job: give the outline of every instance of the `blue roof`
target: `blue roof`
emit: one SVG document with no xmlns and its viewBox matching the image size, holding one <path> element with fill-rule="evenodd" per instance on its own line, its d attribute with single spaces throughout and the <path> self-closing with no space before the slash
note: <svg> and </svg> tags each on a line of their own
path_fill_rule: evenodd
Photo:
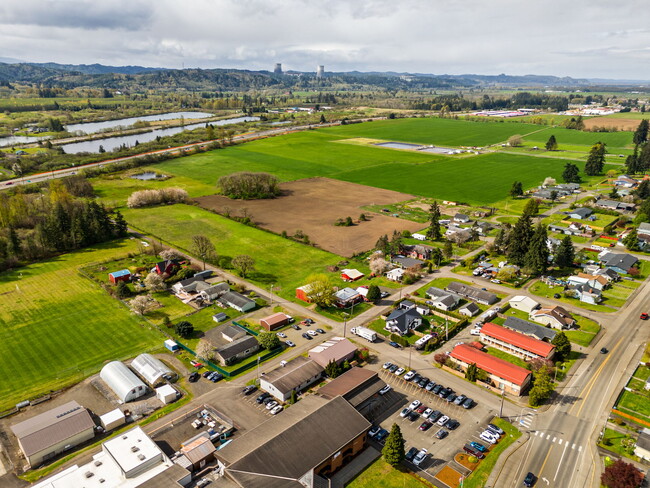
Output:
<svg viewBox="0 0 650 488">
<path fill-rule="evenodd" d="M 110 273 L 110 276 L 117 277 L 126 276 L 131 274 L 129 270 L 128 269 L 124 269 L 122 270 L 121 270 Z"/>
</svg>

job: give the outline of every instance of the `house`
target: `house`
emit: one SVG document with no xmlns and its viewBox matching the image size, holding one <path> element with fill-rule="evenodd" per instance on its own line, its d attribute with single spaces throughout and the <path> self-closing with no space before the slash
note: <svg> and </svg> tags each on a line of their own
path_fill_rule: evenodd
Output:
<svg viewBox="0 0 650 488">
<path fill-rule="evenodd" d="M 223 312 L 219 312 L 219 313 L 212 315 L 213 322 L 214 321 L 218 323 L 224 322 L 229 319 L 228 315 L 227 314 Z"/>
<path fill-rule="evenodd" d="M 221 334 L 222 339 L 229 343 L 237 340 L 247 335 L 246 331 L 240 327 L 236 325 L 224 325 L 219 330 Z"/>
<path fill-rule="evenodd" d="M 430 246 L 424 245 L 402 245 L 401 252 L 408 257 L 419 260 L 427 260 L 431 259 L 432 253 L 434 248 Z"/>
<path fill-rule="evenodd" d="M 401 309 L 406 310 L 414 309 L 416 306 L 416 304 L 408 300 L 402 300 L 397 306 L 397 308 Z"/>
<path fill-rule="evenodd" d="M 413 233 L 411 236 L 412 238 L 417 240 L 424 241 L 426 240 L 426 235 L 417 233 Z"/>
<path fill-rule="evenodd" d="M 347 287 L 336 292 L 335 295 L 337 302 L 337 306 L 341 308 L 347 308 L 352 306 L 359 302 L 363 301 L 363 297 L 354 289 Z"/>
<path fill-rule="evenodd" d="M 228 366 L 247 358 L 259 350 L 259 343 L 255 337 L 247 335 L 217 348 L 214 350 L 215 359 L 219 361 L 223 366 Z"/>
<path fill-rule="evenodd" d="M 308 357 L 324 368 L 332 361 L 333 361 L 340 365 L 346 361 L 350 361 L 354 358 L 357 348 L 352 342 L 347 339 L 340 337 L 333 337 L 313 348 L 308 351 Z"/>
<path fill-rule="evenodd" d="M 284 402 L 290 398 L 292 391 L 299 393 L 313 383 L 322 378 L 324 372 L 324 368 L 314 361 L 303 356 L 297 356 L 286 364 L 262 375 L 260 379 L 260 389 L 269 393 L 280 402 Z"/>
<path fill-rule="evenodd" d="M 507 328 L 488 322 L 480 330 L 480 338 L 482 343 L 488 346 L 494 347 L 510 354 L 527 360 L 540 358 L 545 359 L 552 359 L 555 352 L 555 346 L 547 342 L 541 341 Z"/>
<path fill-rule="evenodd" d="M 121 281 L 127 283 L 131 281 L 131 272 L 127 269 L 124 269 L 110 273 L 109 274 L 109 281 L 114 284 L 116 284 Z"/>
<path fill-rule="evenodd" d="M 402 257 L 398 256 L 396 257 L 392 257 L 391 260 L 392 262 L 405 269 L 413 267 L 421 267 L 424 263 L 423 261 L 416 259 L 408 257 Z"/>
<path fill-rule="evenodd" d="M 431 305 L 438 309 L 448 311 L 453 310 L 459 305 L 461 298 L 457 295 L 453 293 L 434 287 L 430 287 L 426 292 L 427 296 L 431 298 Z"/>
<path fill-rule="evenodd" d="M 510 307 L 517 310 L 520 310 L 528 314 L 529 314 L 535 309 L 539 308 L 540 304 L 533 299 L 527 296 L 515 296 L 509 300 Z"/>
<path fill-rule="evenodd" d="M 601 262 L 604 266 L 617 272 L 618 273 L 626 274 L 638 263 L 638 258 L 630 254 L 624 253 L 614 253 L 607 251 L 603 251 L 598 256 Z"/>
<path fill-rule="evenodd" d="M 200 471 L 209 463 L 215 460 L 214 456 L 216 448 L 206 431 L 180 444 L 180 459 L 174 460 L 180 465 L 192 472 Z"/>
<path fill-rule="evenodd" d="M 480 308 L 473 302 L 469 302 L 463 306 L 459 309 L 459 313 L 468 317 L 472 317 L 480 313 Z"/>
<path fill-rule="evenodd" d="M 627 175 L 621 175 L 616 178 L 613 183 L 616 187 L 627 188 L 634 188 L 638 185 L 638 181 L 636 179 L 632 178 Z"/>
<path fill-rule="evenodd" d="M 300 287 L 296 288 L 296 298 L 308 303 L 311 303 L 311 299 L 309 297 L 309 293 L 311 292 L 311 288 L 312 288 L 311 284 L 307 284 Z"/>
<path fill-rule="evenodd" d="M 650 234 L 638 234 L 637 239 L 638 237 L 638 244 L 640 248 L 640 250 L 647 252 L 650 247 Z"/>
<path fill-rule="evenodd" d="M 593 214 L 593 210 L 589 208 L 585 207 L 580 207 L 582 208 L 577 208 L 566 212 L 566 214 L 569 218 L 583 220 L 581 219 L 586 219 L 588 217 L 592 214 Z"/>
<path fill-rule="evenodd" d="M 541 308 L 532 312 L 530 315 L 530 319 L 536 322 L 541 323 L 560 330 L 573 328 L 576 324 L 576 320 L 572 317 L 570 313 L 560 306 L 556 306 L 548 308 Z"/>
<path fill-rule="evenodd" d="M 462 223 L 469 223 L 471 220 L 469 216 L 461 213 L 458 213 L 454 215 L 453 219 L 455 222 Z"/>
<path fill-rule="evenodd" d="M 268 331 L 272 331 L 281 327 L 293 321 L 292 317 L 284 313 L 278 312 L 266 317 L 260 319 L 260 325 Z"/>
<path fill-rule="evenodd" d="M 364 273 L 361 272 L 355 269 L 344 269 L 341 273 L 341 279 L 344 281 L 348 282 L 352 282 L 360 279 L 364 277 Z"/>
<path fill-rule="evenodd" d="M 376 404 L 376 401 L 379 396 L 379 391 L 386 386 L 386 383 L 380 379 L 377 372 L 365 368 L 353 367 L 347 371 L 319 389 L 317 394 L 326 399 L 331 400 L 339 396 L 343 397 L 349 403 L 359 412 L 368 418 Z"/>
<path fill-rule="evenodd" d="M 556 232 L 561 233 L 567 235 L 579 235 L 583 232 L 580 228 L 575 226 L 567 227 L 559 226 L 561 225 L 550 224 L 548 228 L 553 232 Z"/>
<path fill-rule="evenodd" d="M 223 282 L 211 286 L 199 292 L 199 296 L 202 300 L 210 302 L 214 301 L 229 291 L 230 291 L 230 287 L 227 282 Z"/>
<path fill-rule="evenodd" d="M 475 228 L 479 234 L 484 236 L 488 234 L 494 227 L 491 223 L 482 221 L 477 223 L 476 224 L 474 228 Z"/>
<path fill-rule="evenodd" d="M 639 435 L 637 439 L 636 444 L 634 451 L 634 454 L 643 460 L 650 461 L 650 431 L 646 427 Z"/>
<path fill-rule="evenodd" d="M 450 354 L 450 359 L 460 366 L 463 371 L 466 371 L 470 364 L 474 364 L 479 368 L 485 371 L 488 375 L 489 384 L 508 393 L 519 396 L 523 394 L 531 383 L 532 376 L 531 372 L 519 366 L 481 351 L 475 348 L 465 344 L 461 344 L 454 347 Z"/>
<path fill-rule="evenodd" d="M 234 482 L 237 486 L 247 488 L 297 488 L 329 486 L 331 476 L 353 460 L 367 447 L 367 433 L 372 425 L 341 395 L 330 400 L 314 395 L 310 395 L 279 415 L 242 434 L 236 441 L 228 444 L 216 452 L 219 463 L 219 470 L 224 473 L 225 479 L 216 481 Z"/>
<path fill-rule="evenodd" d="M 402 268 L 394 268 L 386 273 L 386 276 L 389 280 L 397 282 L 401 282 L 405 273 L 404 269 Z"/>
<path fill-rule="evenodd" d="M 637 234 L 640 235 L 650 235 L 650 223 L 642 222 L 644 223 L 639 224 L 639 225 L 637 229 Z"/>
<path fill-rule="evenodd" d="M 592 304 L 596 304 L 602 301 L 602 294 L 600 290 L 591 287 L 587 284 L 579 284 L 573 288 L 577 298 L 582 302 Z"/>
<path fill-rule="evenodd" d="M 469 286 L 459 282 L 451 282 L 446 288 L 446 290 L 482 304 L 489 305 L 496 303 L 498 301 L 498 297 L 494 294 L 480 289 Z"/>
<path fill-rule="evenodd" d="M 216 300 L 223 308 L 232 308 L 242 313 L 250 311 L 256 308 L 256 303 L 255 301 L 244 296 L 237 292 L 229 291 Z"/>
<path fill-rule="evenodd" d="M 177 260 L 167 260 L 156 263 L 153 271 L 160 275 L 165 274 L 169 276 L 174 274 L 179 265 Z"/>
<path fill-rule="evenodd" d="M 52 459 L 58 455 L 94 438 L 95 432 L 95 424 L 87 409 L 72 401 L 51 409 L 43 413 L 11 426 L 12 431 L 16 437 L 21 450 L 30 466 L 35 467 L 48 460 Z"/>
<path fill-rule="evenodd" d="M 578 275 L 574 275 L 567 278 L 567 282 L 572 286 L 587 285 L 592 288 L 602 291 L 608 284 L 608 282 L 606 278 L 602 276 L 583 273 L 578 273 Z"/>
<path fill-rule="evenodd" d="M 202 290 L 211 287 L 205 281 L 205 277 L 196 275 L 195 276 L 178 282 L 171 286 L 173 293 L 184 293 L 188 294 L 193 293 L 197 293 Z"/>
<path fill-rule="evenodd" d="M 459 227 L 454 225 L 449 225 L 446 230 L 444 234 L 445 237 L 449 237 L 456 234 L 460 232 L 465 232 L 465 229 Z"/>
<path fill-rule="evenodd" d="M 503 325 L 505 327 L 536 339 L 551 342 L 555 337 L 557 333 L 554 329 L 523 320 L 513 316 L 508 316 Z"/>
<path fill-rule="evenodd" d="M 560 191 L 564 191 L 572 193 L 577 191 L 580 189 L 580 185 L 577 183 L 561 183 L 563 184 L 559 184 L 554 187 Z"/>
<path fill-rule="evenodd" d="M 422 324 L 422 317 L 420 313 L 413 309 L 395 309 L 386 319 L 385 329 L 390 332 L 398 334 L 402 336 L 409 334 L 411 330 L 415 329 Z"/>
<path fill-rule="evenodd" d="M 602 277 L 608 281 L 609 283 L 618 281 L 620 280 L 620 276 L 617 272 L 612 269 L 605 268 L 603 269 L 598 269 L 594 270 L 592 274 L 596 276 Z"/>
</svg>

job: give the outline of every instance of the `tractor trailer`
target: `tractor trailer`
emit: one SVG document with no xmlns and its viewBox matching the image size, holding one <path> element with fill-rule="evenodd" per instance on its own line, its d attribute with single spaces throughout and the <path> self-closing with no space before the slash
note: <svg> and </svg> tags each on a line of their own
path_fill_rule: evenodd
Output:
<svg viewBox="0 0 650 488">
<path fill-rule="evenodd" d="M 373 331 L 370 329 L 363 327 L 353 327 L 355 328 L 351 328 L 351 332 L 354 334 L 366 339 L 367 340 L 371 342 L 375 342 L 377 338 L 377 334 Z"/>
</svg>

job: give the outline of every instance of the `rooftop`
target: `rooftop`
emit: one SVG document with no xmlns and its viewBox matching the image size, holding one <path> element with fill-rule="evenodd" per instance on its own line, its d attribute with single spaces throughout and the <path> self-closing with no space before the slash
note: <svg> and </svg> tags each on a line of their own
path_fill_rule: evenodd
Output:
<svg viewBox="0 0 650 488">
<path fill-rule="evenodd" d="M 512 316 L 508 316 L 503 325 L 508 328 L 512 329 L 540 340 L 547 339 L 550 341 L 554 339 L 557 334 L 556 330 L 521 319 Z"/>
<path fill-rule="evenodd" d="M 493 323 L 487 322 L 481 329 L 481 335 L 485 335 L 502 341 L 542 357 L 548 357 L 556 346 L 550 344 L 515 331 L 500 326 Z"/>
<path fill-rule="evenodd" d="M 451 357 L 468 364 L 474 363 L 477 367 L 519 386 L 523 385 L 531 373 L 527 370 L 504 360 L 478 350 L 468 345 L 462 344 L 455 346 L 451 353 Z"/>
<path fill-rule="evenodd" d="M 318 364 L 314 361 L 303 356 L 298 356 L 290 361 L 283 367 L 279 367 L 265 374 L 262 378 L 265 381 L 274 385 L 280 392 L 287 393 L 294 389 L 294 388 L 324 371 L 323 367 Z"/>
<path fill-rule="evenodd" d="M 333 337 L 308 351 L 308 356 L 322 366 L 326 365 L 332 360 L 337 361 L 354 353 L 358 349 L 350 340 L 340 337 Z"/>
</svg>

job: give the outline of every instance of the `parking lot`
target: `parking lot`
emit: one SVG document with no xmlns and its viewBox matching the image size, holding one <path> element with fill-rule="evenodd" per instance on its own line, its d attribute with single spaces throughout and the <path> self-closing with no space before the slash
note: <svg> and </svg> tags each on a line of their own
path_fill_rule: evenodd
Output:
<svg viewBox="0 0 650 488">
<path fill-rule="evenodd" d="M 494 417 L 490 409 L 478 403 L 469 409 L 450 403 L 429 391 L 403 379 L 403 375 L 399 376 L 382 369 L 379 376 L 394 389 L 386 395 L 389 404 L 392 403 L 392 408 L 385 410 L 383 415 L 377 417 L 377 424 L 389 432 L 394 422 L 400 426 L 405 441 L 406 451 L 413 447 L 419 450 L 424 448 L 428 450 L 429 454 L 426 460 L 418 467 L 409 463 L 409 467 L 415 471 L 422 470 L 429 476 L 433 476 L 446 464 L 451 461 L 450 465 L 455 469 L 466 475 L 469 471 L 453 461 L 454 455 L 461 451 L 465 444 L 473 441 L 486 445 L 479 436 L 489 421 Z M 424 420 L 420 414 L 416 420 L 411 420 L 400 416 L 400 412 L 414 400 L 418 400 L 427 407 L 458 421 L 460 425 L 453 431 L 435 424 L 425 431 L 418 429 Z M 445 438 L 441 439 L 436 438 L 436 433 L 443 428 L 449 433 Z M 454 393 L 471 395 L 471 388 L 468 384 L 468 391 Z M 428 378 L 438 384 L 437 377 Z M 393 404 L 390 400 L 395 400 Z"/>
<path fill-rule="evenodd" d="M 317 332 L 317 329 L 321 329 L 327 333 L 328 329 L 324 324 L 317 322 L 310 324 L 306 324 L 299 322 L 294 323 L 294 324 L 287 326 L 275 331 L 283 342 L 289 341 L 293 342 L 296 346 L 300 346 L 306 343 L 313 343 L 314 346 L 321 342 L 324 334 Z M 306 333 L 313 339 L 308 339 L 302 335 Z M 300 330 L 296 330 L 292 327 L 297 326 Z"/>
</svg>

